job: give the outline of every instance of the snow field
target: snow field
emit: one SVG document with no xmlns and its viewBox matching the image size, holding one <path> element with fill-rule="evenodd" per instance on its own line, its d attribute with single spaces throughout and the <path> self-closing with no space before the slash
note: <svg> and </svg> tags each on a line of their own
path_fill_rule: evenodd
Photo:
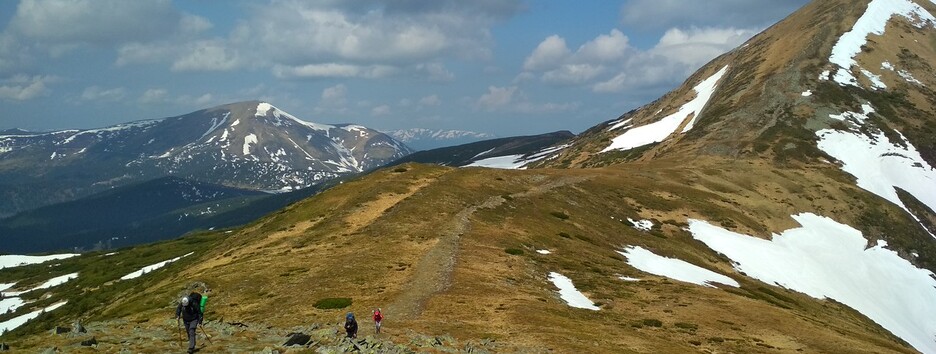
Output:
<svg viewBox="0 0 936 354">
<path fill-rule="evenodd" d="M 0 269 L 10 267 L 14 267 L 41 263 L 52 260 L 66 259 L 71 257 L 78 256 L 78 254 L 53 254 L 55 255 L 37 256 L 13 255 L 0 255 Z"/>
<path fill-rule="evenodd" d="M 552 281 L 555 286 L 559 288 L 560 298 L 567 302 L 568 305 L 572 307 L 592 310 L 596 311 L 600 309 L 582 293 L 576 289 L 573 283 L 570 279 L 559 273 L 555 272 L 551 272 L 549 275 L 549 280 Z"/>
<path fill-rule="evenodd" d="M 629 218 L 626 219 L 631 223 L 634 228 L 643 231 L 650 231 L 654 225 L 652 221 L 650 220 L 636 220 Z"/>
<path fill-rule="evenodd" d="M 886 247 L 886 243 L 880 240 L 875 247 L 866 248 L 867 241 L 858 230 L 828 218 L 809 213 L 792 216 L 802 227 L 788 230 L 767 240 L 732 232 L 699 220 L 689 220 L 689 230 L 693 236 L 714 250 L 732 259 L 738 271 L 766 283 L 774 284 L 817 298 L 830 298 L 856 310 L 909 343 L 916 349 L 926 353 L 936 353 L 936 306 L 936 280 L 930 271 L 917 268 Z"/>
<path fill-rule="evenodd" d="M 665 257 L 657 255 L 650 251 L 638 246 L 627 246 L 624 251 L 616 251 L 620 254 L 627 258 L 627 263 L 632 266 L 642 271 L 652 274 L 694 284 L 710 287 L 716 287 L 711 283 L 718 283 L 730 286 L 737 287 L 741 286 L 735 280 L 723 275 L 678 259 Z"/>
</svg>

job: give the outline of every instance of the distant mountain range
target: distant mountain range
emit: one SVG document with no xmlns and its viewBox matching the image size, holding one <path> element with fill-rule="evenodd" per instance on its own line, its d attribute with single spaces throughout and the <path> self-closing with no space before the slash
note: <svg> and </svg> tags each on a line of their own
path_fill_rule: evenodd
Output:
<svg viewBox="0 0 936 354">
<path fill-rule="evenodd" d="M 419 128 L 396 130 L 385 132 L 415 150 L 420 151 L 465 144 L 478 141 L 495 138 L 493 134 L 469 131 L 455 130 L 436 130 Z"/>
<path fill-rule="evenodd" d="M 416 152 L 393 162 L 393 164 L 400 164 L 409 162 L 428 163 L 457 167 L 475 164 L 487 167 L 497 167 L 484 162 L 496 159 L 507 159 L 509 163 L 520 163 L 544 150 L 576 136 L 567 130 L 538 135 L 501 138 L 488 140 L 448 147 Z"/>
<path fill-rule="evenodd" d="M 167 176 L 172 176 L 244 189 L 286 191 L 309 187 L 327 180 L 376 168 L 413 152 L 406 145 L 383 133 L 358 125 L 328 125 L 304 121 L 265 102 L 250 101 L 224 105 L 170 118 L 140 121 L 98 129 L 31 133 L 20 130 L 7 130 L 0 137 L 0 199 L 0 215 L 7 215 L 41 206 L 75 199 L 115 187 Z"/>
</svg>

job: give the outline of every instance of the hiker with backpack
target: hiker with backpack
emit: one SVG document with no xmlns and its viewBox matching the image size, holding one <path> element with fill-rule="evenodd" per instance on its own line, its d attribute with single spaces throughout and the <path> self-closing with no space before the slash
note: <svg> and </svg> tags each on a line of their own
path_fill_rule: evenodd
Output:
<svg viewBox="0 0 936 354">
<path fill-rule="evenodd" d="M 356 338 L 357 333 L 358 329 L 358 325 L 353 314 L 349 312 L 346 316 L 346 321 L 344 325 L 347 334 L 347 338 Z"/>
<path fill-rule="evenodd" d="M 188 336 L 188 353 L 191 354 L 194 352 L 196 343 L 196 331 L 197 327 L 203 320 L 203 315 L 201 307 L 202 298 L 200 294 L 194 292 L 188 296 L 181 297 L 179 304 L 176 309 L 176 315 L 177 321 L 181 318 Z"/>
<path fill-rule="evenodd" d="M 381 309 L 377 308 L 373 313 L 373 319 L 375 323 L 375 332 L 376 334 L 380 334 L 381 324 L 383 317 L 381 313 Z"/>
</svg>

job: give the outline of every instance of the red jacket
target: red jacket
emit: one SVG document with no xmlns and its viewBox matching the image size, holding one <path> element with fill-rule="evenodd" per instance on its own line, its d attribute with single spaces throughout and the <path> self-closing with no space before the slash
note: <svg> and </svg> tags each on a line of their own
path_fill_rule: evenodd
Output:
<svg viewBox="0 0 936 354">
<path fill-rule="evenodd" d="M 381 311 L 375 311 L 373 317 L 374 321 L 378 322 L 382 320 L 382 316 L 380 312 Z"/>
</svg>

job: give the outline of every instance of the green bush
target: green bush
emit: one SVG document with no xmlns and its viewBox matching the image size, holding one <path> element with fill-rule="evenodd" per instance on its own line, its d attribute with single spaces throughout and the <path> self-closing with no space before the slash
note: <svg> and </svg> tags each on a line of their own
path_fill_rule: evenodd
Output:
<svg viewBox="0 0 936 354">
<path fill-rule="evenodd" d="M 349 298 L 326 298 L 320 300 L 313 305 L 315 308 L 322 309 L 338 309 L 345 308 L 351 305 L 353 299 Z"/>
<path fill-rule="evenodd" d="M 398 167 L 393 170 L 393 172 L 397 173 L 401 173 L 409 171 L 408 170 L 408 169 L 404 167 Z"/>
<path fill-rule="evenodd" d="M 508 248 L 504 250 L 506 251 L 505 252 L 512 255 L 521 255 L 525 252 L 523 250 L 514 248 Z"/>
<path fill-rule="evenodd" d="M 571 239 L 571 237 L 568 233 L 564 232 L 559 232 L 558 234 L 559 236 L 564 238 Z"/>
<path fill-rule="evenodd" d="M 662 321 L 655 319 L 643 319 L 642 322 L 643 325 L 651 327 L 662 327 L 663 324 Z"/>
</svg>

